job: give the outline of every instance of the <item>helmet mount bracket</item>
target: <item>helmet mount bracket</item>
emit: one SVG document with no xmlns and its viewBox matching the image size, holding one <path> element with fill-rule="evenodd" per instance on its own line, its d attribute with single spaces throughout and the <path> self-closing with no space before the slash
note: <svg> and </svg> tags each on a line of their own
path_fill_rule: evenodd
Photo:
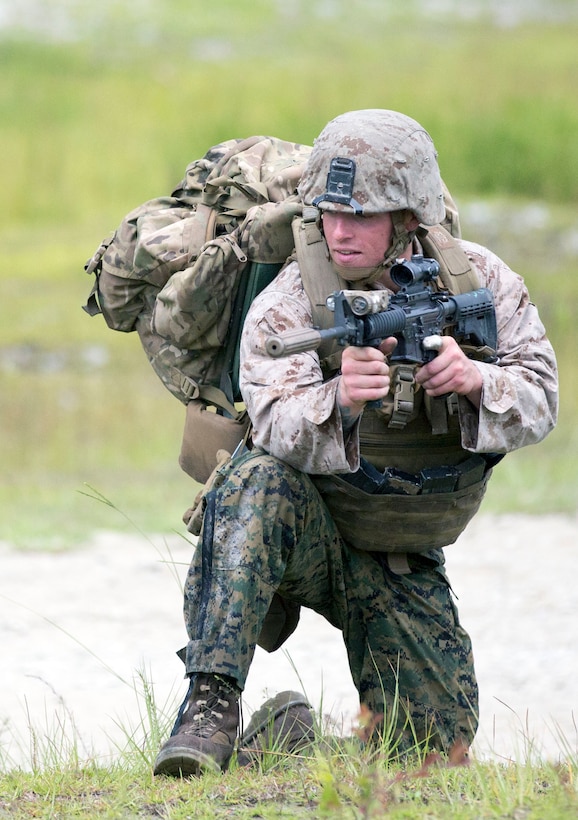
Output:
<svg viewBox="0 0 578 820">
<path fill-rule="evenodd" d="M 314 199 L 312 204 L 316 206 L 320 203 L 324 201 L 332 202 L 349 206 L 353 208 L 354 214 L 359 215 L 363 213 L 363 206 L 353 198 L 354 182 L 356 169 L 355 160 L 343 157 L 332 157 L 330 164 L 330 168 L 327 177 L 326 191 Z"/>
</svg>

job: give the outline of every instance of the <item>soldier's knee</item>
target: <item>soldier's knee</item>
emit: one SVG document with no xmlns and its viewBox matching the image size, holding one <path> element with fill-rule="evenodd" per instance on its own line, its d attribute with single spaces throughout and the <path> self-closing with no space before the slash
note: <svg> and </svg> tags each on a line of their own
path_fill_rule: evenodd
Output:
<svg viewBox="0 0 578 820">
<path fill-rule="evenodd" d="M 270 454 L 260 450 L 254 450 L 241 458 L 237 461 L 233 463 L 235 470 L 241 473 L 249 475 L 263 472 L 267 474 L 271 473 L 276 474 L 283 474 L 290 469 L 288 465 L 276 457 Z"/>
<path fill-rule="evenodd" d="M 310 480 L 308 476 L 285 462 L 270 454 L 259 450 L 254 450 L 232 464 L 232 476 L 246 485 L 256 485 L 260 487 L 274 487 L 283 490 L 281 494 L 286 496 L 288 491 L 302 493 L 305 488 L 309 491 Z"/>
</svg>

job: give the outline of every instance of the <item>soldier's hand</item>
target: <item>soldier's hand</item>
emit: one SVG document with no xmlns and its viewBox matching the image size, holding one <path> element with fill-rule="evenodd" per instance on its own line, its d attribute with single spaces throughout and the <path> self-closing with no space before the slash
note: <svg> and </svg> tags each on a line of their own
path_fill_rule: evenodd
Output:
<svg viewBox="0 0 578 820">
<path fill-rule="evenodd" d="M 390 383 L 389 367 L 386 361 L 386 356 L 395 348 L 396 340 L 392 337 L 383 342 L 380 348 L 348 346 L 344 350 L 342 356 L 340 381 L 337 398 L 340 408 L 355 418 L 362 412 L 363 408 L 367 402 L 383 399 L 389 391 Z"/>
<path fill-rule="evenodd" d="M 467 397 L 475 406 L 479 407 L 482 384 L 481 372 L 471 360 L 467 358 L 453 337 L 443 335 L 437 356 L 417 371 L 416 380 L 430 396 L 441 396 L 452 392 Z"/>
</svg>

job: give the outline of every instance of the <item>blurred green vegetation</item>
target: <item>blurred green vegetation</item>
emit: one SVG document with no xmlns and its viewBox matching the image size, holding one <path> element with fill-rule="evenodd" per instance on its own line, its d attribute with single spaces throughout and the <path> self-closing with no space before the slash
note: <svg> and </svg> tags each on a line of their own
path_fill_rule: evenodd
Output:
<svg viewBox="0 0 578 820">
<path fill-rule="evenodd" d="M 0 227 L 0 409 L 3 429 L 0 441 L 0 538 L 26 547 L 62 547 L 88 537 L 93 529 L 131 526 L 116 509 L 85 497 L 87 485 L 95 488 L 145 531 L 180 529 L 180 516 L 198 489 L 177 468 L 183 409 L 155 378 L 134 336 L 110 332 L 100 318 L 91 319 L 80 309 L 93 283 L 82 273 L 85 260 L 127 211 L 146 199 L 168 192 L 182 176 L 187 163 L 224 138 L 261 133 L 309 143 L 329 119 L 348 108 L 394 107 L 413 116 L 431 131 L 438 148 L 444 177 L 462 209 L 463 235 L 488 245 L 525 276 L 559 356 L 562 408 L 559 428 L 541 445 L 509 456 L 496 471 L 484 510 L 575 513 L 578 482 L 576 418 L 576 330 L 578 227 L 577 19 L 499 27 L 487 19 L 472 21 L 418 15 L 418 4 L 298 2 L 170 0 L 139 16 L 131 5 L 110 2 L 100 16 L 83 4 L 73 4 L 76 36 L 56 37 L 47 16 L 44 32 L 0 31 L 0 176 L 3 194 Z"/>
</svg>

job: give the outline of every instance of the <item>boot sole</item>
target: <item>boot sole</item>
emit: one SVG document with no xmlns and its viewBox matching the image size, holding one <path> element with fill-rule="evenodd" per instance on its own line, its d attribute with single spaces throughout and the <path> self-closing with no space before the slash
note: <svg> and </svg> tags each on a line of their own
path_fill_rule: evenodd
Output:
<svg viewBox="0 0 578 820">
<path fill-rule="evenodd" d="M 221 767 L 214 758 L 197 750 L 192 750 L 188 747 L 172 747 L 164 751 L 160 751 L 155 761 L 153 775 L 164 775 L 183 778 L 201 775 L 203 770 L 209 770 L 215 772 L 219 772 L 226 767 L 226 763 Z"/>
</svg>

